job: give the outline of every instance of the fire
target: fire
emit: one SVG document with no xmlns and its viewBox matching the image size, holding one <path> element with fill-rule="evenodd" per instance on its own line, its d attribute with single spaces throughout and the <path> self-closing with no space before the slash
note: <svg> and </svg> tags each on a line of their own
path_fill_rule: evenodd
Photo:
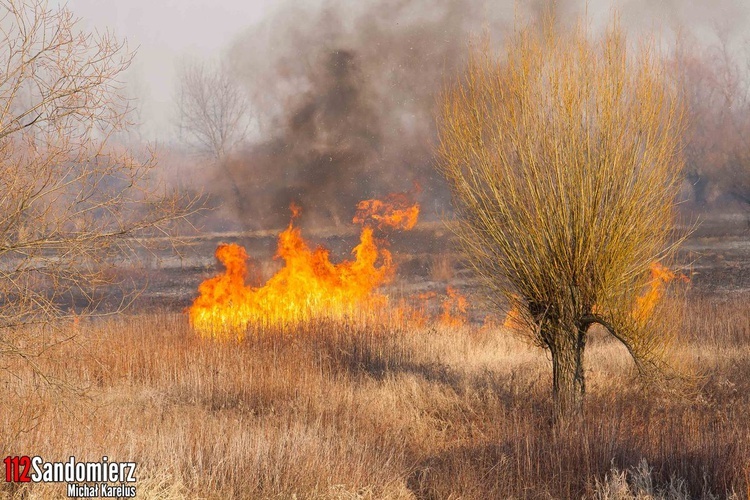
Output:
<svg viewBox="0 0 750 500">
<path fill-rule="evenodd" d="M 267 325 L 276 326 L 294 324 L 314 318 L 342 319 L 387 306 L 388 298 L 377 292 L 377 288 L 391 281 L 395 270 L 390 252 L 378 244 L 373 234 L 373 223 L 380 228 L 388 226 L 405 229 L 413 227 L 419 212 L 418 205 L 405 206 L 398 195 L 394 195 L 392 206 L 378 200 L 370 200 L 360 203 L 354 221 L 363 224 L 359 244 L 351 251 L 355 259 L 335 264 L 331 262 L 328 250 L 321 247 L 311 249 L 294 223 L 300 209 L 292 204 L 292 218 L 287 228 L 279 235 L 276 258 L 284 261 L 284 267 L 260 287 L 248 286 L 245 282 L 248 256 L 244 248 L 235 244 L 223 244 L 216 249 L 216 256 L 226 269 L 223 274 L 204 281 L 199 287 L 199 296 L 189 309 L 190 324 L 203 336 L 224 339 L 235 337 L 241 341 L 249 325 Z"/>
<path fill-rule="evenodd" d="M 649 289 L 642 295 L 636 298 L 636 302 L 635 307 L 631 314 L 634 319 L 640 323 L 645 323 L 652 315 L 656 306 L 662 300 L 667 284 L 677 278 L 686 281 L 690 280 L 685 276 L 674 272 L 657 262 L 650 264 L 651 281 L 649 283 Z M 519 331 L 523 329 L 523 323 L 520 312 L 516 305 L 507 312 L 503 325 L 505 328 L 510 330 Z M 594 305 L 594 311 L 596 312 L 598 306 Z"/>
<path fill-rule="evenodd" d="M 519 332 L 524 330 L 524 324 L 522 319 L 521 314 L 517 306 L 513 306 L 507 313 L 503 322 L 503 327 L 508 330 L 513 331 Z"/>
<path fill-rule="evenodd" d="M 460 327 L 467 324 L 468 320 L 469 303 L 465 296 L 461 294 L 453 287 L 446 286 L 446 294 L 438 304 L 438 299 L 443 295 L 433 291 L 428 291 L 400 299 L 392 308 L 393 317 L 399 322 L 417 328 L 424 327 L 436 321 L 445 327 Z"/>
<path fill-rule="evenodd" d="M 464 325 L 467 320 L 468 300 L 453 287 L 447 286 L 446 291 L 447 296 L 441 306 L 442 313 L 438 319 L 443 325 L 455 327 Z"/>
<path fill-rule="evenodd" d="M 354 223 L 365 225 L 374 223 L 378 228 L 382 229 L 387 227 L 397 229 L 409 230 L 413 228 L 417 221 L 419 213 L 419 205 L 410 203 L 408 193 L 394 193 L 387 196 L 385 200 L 372 199 L 359 202 L 357 206 L 357 211 L 353 220 Z"/>
<path fill-rule="evenodd" d="M 649 290 L 641 296 L 637 297 L 636 304 L 633 314 L 634 319 L 642 323 L 648 320 L 653 313 L 655 307 L 661 300 L 664 294 L 667 284 L 677 278 L 688 281 L 687 277 L 683 275 L 679 275 L 657 262 L 653 262 L 650 267 L 651 278 Z"/>
</svg>

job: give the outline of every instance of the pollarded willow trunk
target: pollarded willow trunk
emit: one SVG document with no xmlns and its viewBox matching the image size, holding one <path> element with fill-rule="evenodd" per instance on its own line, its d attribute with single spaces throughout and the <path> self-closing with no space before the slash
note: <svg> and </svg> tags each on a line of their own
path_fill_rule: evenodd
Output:
<svg viewBox="0 0 750 500">
<path fill-rule="evenodd" d="M 560 422 L 581 414 L 583 409 L 583 400 L 585 392 L 585 382 L 583 364 L 586 335 L 585 329 L 573 327 L 565 331 L 558 332 L 552 337 L 554 340 L 549 347 L 551 352 L 553 369 L 553 396 L 555 404 L 556 419 Z"/>
</svg>

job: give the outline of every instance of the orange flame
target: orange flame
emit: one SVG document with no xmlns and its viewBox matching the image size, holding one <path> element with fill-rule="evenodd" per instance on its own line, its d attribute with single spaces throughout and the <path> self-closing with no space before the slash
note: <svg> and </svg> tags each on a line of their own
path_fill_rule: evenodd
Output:
<svg viewBox="0 0 750 500">
<path fill-rule="evenodd" d="M 247 252 L 237 244 L 224 244 L 217 248 L 216 257 L 226 268 L 225 274 L 204 281 L 199 287 L 199 296 L 189 309 L 190 322 L 194 329 L 204 337 L 223 339 L 235 337 L 241 341 L 249 325 L 288 325 L 319 317 L 340 319 L 384 307 L 387 303 L 387 297 L 376 292 L 376 288 L 388 282 L 393 276 L 395 270 L 389 250 L 377 246 L 371 226 L 365 224 L 360 235 L 360 243 L 353 250 L 354 260 L 334 264 L 330 261 L 328 249 L 320 247 L 312 251 L 302 236 L 300 229 L 294 226 L 294 220 L 299 213 L 299 208 L 292 204 L 292 220 L 286 230 L 279 235 L 276 258 L 284 260 L 285 266 L 259 288 L 249 286 L 245 283 Z M 402 210 L 418 213 L 418 206 L 402 209 L 382 209 L 383 218 L 370 218 L 384 224 L 389 214 L 393 215 Z M 394 227 L 408 227 L 400 223 Z"/>
<path fill-rule="evenodd" d="M 439 318 L 440 322 L 445 325 L 455 327 L 464 325 L 467 320 L 467 316 L 468 304 L 467 299 L 452 287 L 448 286 L 446 289 L 447 296 L 441 306 L 442 312 Z"/>
<path fill-rule="evenodd" d="M 658 262 L 654 262 L 650 266 L 651 280 L 649 283 L 649 289 L 642 295 L 636 298 L 636 304 L 631 316 L 640 323 L 645 323 L 652 315 L 656 306 L 662 299 L 666 289 L 666 285 L 676 278 L 680 279 L 684 281 L 690 281 L 685 275 L 677 274 Z M 517 331 L 523 330 L 524 326 L 518 306 L 513 306 L 506 315 L 503 325 L 506 329 Z M 594 311 L 598 308 L 595 304 Z"/>
<path fill-rule="evenodd" d="M 503 322 L 503 327 L 508 330 L 518 332 L 524 331 L 524 323 L 521 317 L 520 311 L 517 306 L 513 306 L 507 313 Z"/>
<path fill-rule="evenodd" d="M 373 223 L 380 229 L 387 228 L 410 230 L 416 225 L 419 213 L 419 204 L 411 203 L 409 193 L 392 193 L 383 200 L 375 199 L 360 201 L 357 206 L 357 211 L 353 219 L 354 223 L 362 225 L 369 225 Z"/>
<path fill-rule="evenodd" d="M 421 306 L 414 306 L 414 297 L 400 299 L 393 309 L 393 317 L 397 323 L 408 325 L 412 327 L 420 328 L 426 326 L 431 318 L 428 315 L 425 308 L 426 304 L 433 294 L 431 293 L 429 298 L 424 294 L 418 295 L 416 299 Z"/>
<path fill-rule="evenodd" d="M 685 281 L 690 281 L 687 277 L 681 274 L 679 275 L 657 262 L 653 262 L 650 267 L 651 279 L 649 284 L 650 288 L 646 293 L 636 298 L 636 305 L 633 314 L 634 319 L 641 323 L 646 322 L 652 315 L 656 306 L 661 300 L 664 294 L 667 284 L 674 280 L 675 278 L 679 278 Z"/>
</svg>

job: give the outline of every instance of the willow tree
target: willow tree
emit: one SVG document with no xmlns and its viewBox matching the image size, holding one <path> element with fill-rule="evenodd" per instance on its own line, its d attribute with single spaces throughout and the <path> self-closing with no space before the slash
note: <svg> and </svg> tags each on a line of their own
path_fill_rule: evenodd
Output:
<svg viewBox="0 0 750 500">
<path fill-rule="evenodd" d="M 552 354 L 553 392 L 559 416 L 580 410 L 585 390 L 583 363 L 587 335 L 592 325 L 599 324 L 626 346 L 642 374 L 653 374 L 662 367 L 669 339 L 656 325 L 652 306 L 642 304 L 652 279 L 651 267 L 672 256 L 677 246 L 675 201 L 680 185 L 682 116 L 678 87 L 671 79 L 652 45 L 641 43 L 632 49 L 616 22 L 600 37 L 592 37 L 582 25 L 566 30 L 551 22 L 518 30 L 506 43 L 504 53 L 495 57 L 487 43 L 473 49 L 465 74 L 444 95 L 440 129 L 440 168 L 451 188 L 458 217 L 457 233 L 469 262 L 499 305 L 509 301 L 519 313 L 532 340 Z"/>
</svg>

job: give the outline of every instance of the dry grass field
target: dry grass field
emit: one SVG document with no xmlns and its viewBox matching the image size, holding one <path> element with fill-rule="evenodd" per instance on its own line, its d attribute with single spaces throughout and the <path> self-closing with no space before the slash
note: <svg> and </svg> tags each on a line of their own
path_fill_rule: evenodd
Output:
<svg viewBox="0 0 750 500">
<path fill-rule="evenodd" d="M 748 498 L 750 494 L 750 309 L 746 296 L 732 299 L 690 299 L 673 360 L 694 378 L 646 387 L 634 380 L 631 363 L 619 345 L 595 334 L 587 353 L 587 399 L 582 424 L 563 428 L 551 424 L 550 363 L 544 353 L 510 336 L 499 327 L 406 326 L 388 318 L 349 324 L 319 322 L 288 331 L 264 332 L 241 343 L 204 341 L 190 330 L 185 314 L 167 313 L 125 316 L 71 325 L 66 329 L 16 332 L 14 341 L 36 355 L 25 359 L 7 354 L 0 357 L 0 381 L 5 395 L 0 420 L 0 447 L 5 455 L 41 455 L 47 460 L 102 459 L 138 462 L 138 498 L 602 498 Z M 65 495 L 64 484 L 20 486 L 0 482 L 0 498 L 53 498 Z M 48 347 L 39 351 L 40 337 Z"/>
<path fill-rule="evenodd" d="M 33 458 L 90 471 L 126 461 L 138 465 L 126 496 L 150 499 L 588 499 L 611 500 L 750 499 L 750 108 L 749 51 L 734 54 L 741 11 L 722 5 L 682 15 L 675 1 L 652 12 L 695 25 L 649 36 L 645 4 L 613 16 L 607 29 L 587 1 L 577 23 L 574 2 L 369 1 L 265 2 L 246 12 L 221 4 L 212 14 L 231 15 L 253 25 L 221 25 L 220 37 L 190 26 L 184 4 L 176 24 L 171 13 L 121 16 L 109 27 L 101 15 L 81 18 L 59 1 L 0 0 L 0 460 L 0 500 L 96 497 L 120 478 L 62 478 L 34 483 L 19 480 L 18 465 Z M 136 58 L 137 36 L 162 68 L 182 50 L 188 57 L 164 74 Z M 174 77 L 172 113 L 158 89 Z M 184 50 L 166 28 L 175 25 L 189 35 Z M 202 33 L 211 36 L 210 52 L 195 49 Z M 518 333 L 519 318 L 536 331 L 525 340 Z M 138 25 L 129 45 L 123 37 L 131 21 Z M 144 22 L 155 20 L 162 25 L 151 35 Z M 148 125 L 150 113 L 168 122 Z"/>
</svg>

